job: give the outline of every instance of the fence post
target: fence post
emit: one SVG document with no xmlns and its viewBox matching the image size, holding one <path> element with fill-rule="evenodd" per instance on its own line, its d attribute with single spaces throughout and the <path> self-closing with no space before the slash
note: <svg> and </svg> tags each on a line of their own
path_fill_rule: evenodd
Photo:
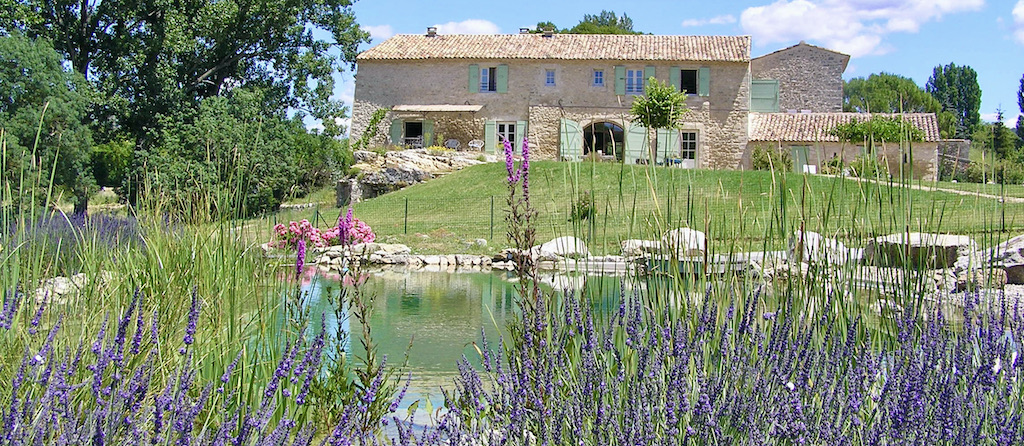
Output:
<svg viewBox="0 0 1024 446">
<path fill-rule="evenodd" d="M 489 239 L 493 244 L 494 234 L 494 197 L 492 194 L 490 197 L 490 226 Z"/>
<path fill-rule="evenodd" d="M 403 234 L 408 234 L 408 197 L 405 197 L 404 204 L 404 225 Z"/>
</svg>

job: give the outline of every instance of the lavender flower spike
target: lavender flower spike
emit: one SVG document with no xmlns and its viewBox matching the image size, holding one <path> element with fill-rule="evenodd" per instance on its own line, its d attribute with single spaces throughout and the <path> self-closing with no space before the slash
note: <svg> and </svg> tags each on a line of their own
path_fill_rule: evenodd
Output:
<svg viewBox="0 0 1024 446">
<path fill-rule="evenodd" d="M 200 304 L 197 292 L 197 288 L 193 288 L 191 305 L 188 318 L 188 323 L 183 340 L 185 345 L 179 352 L 184 355 L 186 348 L 194 342 L 194 336 L 200 309 Z"/>
<path fill-rule="evenodd" d="M 305 263 L 306 251 L 306 244 L 304 239 L 300 238 L 297 244 L 297 254 L 295 272 L 295 278 L 298 279 L 301 275 L 304 268 Z"/>
</svg>

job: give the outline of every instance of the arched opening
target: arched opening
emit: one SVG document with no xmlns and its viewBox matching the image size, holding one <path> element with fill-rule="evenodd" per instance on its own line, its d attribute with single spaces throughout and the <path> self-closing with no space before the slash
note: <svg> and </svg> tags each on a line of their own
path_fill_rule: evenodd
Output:
<svg viewBox="0 0 1024 446">
<path fill-rule="evenodd" d="M 607 159 L 623 160 L 625 149 L 623 128 L 616 124 L 611 122 L 595 122 L 586 126 L 583 131 L 584 141 L 583 153 L 585 157 L 596 152 Z"/>
</svg>

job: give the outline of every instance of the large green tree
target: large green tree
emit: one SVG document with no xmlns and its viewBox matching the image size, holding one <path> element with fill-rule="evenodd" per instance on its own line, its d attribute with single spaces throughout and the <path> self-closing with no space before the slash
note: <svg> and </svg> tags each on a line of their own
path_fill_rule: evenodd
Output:
<svg viewBox="0 0 1024 446">
<path fill-rule="evenodd" d="M 844 111 L 853 112 L 898 113 L 937 113 L 941 108 L 941 104 L 927 92 L 918 86 L 912 79 L 898 75 L 884 72 L 870 75 L 866 78 L 853 78 L 844 84 Z"/>
<path fill-rule="evenodd" d="M 3 175 L 4 187 L 23 205 L 34 195 L 38 201 L 46 197 L 40 190 L 49 186 L 49 179 L 52 174 L 53 184 L 69 192 L 77 211 L 83 211 L 89 195 L 95 186 L 89 163 L 92 141 L 89 128 L 85 125 L 87 109 L 94 95 L 82 75 L 64 70 L 61 56 L 45 41 L 30 39 L 16 32 L 0 39 L 0 128 L 4 130 L 7 149 Z"/>
<path fill-rule="evenodd" d="M 980 122 L 981 89 L 977 79 L 977 73 L 970 66 L 959 66 L 951 63 L 947 65 L 935 67 L 932 75 L 926 83 L 926 91 L 939 101 L 943 110 L 952 112 L 956 117 L 956 137 L 965 139 L 969 138 L 975 128 Z"/>
<path fill-rule="evenodd" d="M 559 30 L 553 22 L 547 21 L 538 22 L 533 33 L 540 33 L 550 29 L 556 32 L 574 34 L 643 34 L 634 30 L 632 20 L 624 12 L 620 17 L 613 11 L 602 10 L 599 14 L 585 14 L 582 20 L 576 25 L 571 28 Z"/>
<path fill-rule="evenodd" d="M 992 137 L 992 147 L 999 158 L 1004 159 L 1016 160 L 1020 157 L 1017 150 L 1018 144 L 1018 136 L 1003 123 L 1004 115 L 1002 109 L 997 109 L 997 119 L 992 125 L 991 131 Z"/>
<path fill-rule="evenodd" d="M 345 112 L 340 101 L 331 99 L 334 83 L 332 75 L 344 66 L 353 62 L 359 44 L 368 40 L 368 34 L 359 28 L 352 13 L 350 0 L 295 1 L 291 0 L 200 0 L 188 2 L 170 2 L 163 0 L 137 0 L 126 2 L 87 0 L 14 0 L 27 6 L 36 15 L 5 26 L 22 29 L 30 36 L 48 38 L 77 71 L 98 84 L 112 99 L 108 113 L 142 141 L 157 123 L 159 115 L 191 106 L 240 84 L 282 90 L 280 107 L 288 107 L 324 120 L 327 131 L 337 133 L 333 118 L 343 116 Z"/>
<path fill-rule="evenodd" d="M 585 14 L 583 20 L 575 26 L 565 32 L 573 34 L 643 34 L 634 30 L 632 20 L 624 12 L 621 16 L 617 16 L 614 11 L 602 10 L 599 14 L 593 15 L 589 14 Z"/>
</svg>

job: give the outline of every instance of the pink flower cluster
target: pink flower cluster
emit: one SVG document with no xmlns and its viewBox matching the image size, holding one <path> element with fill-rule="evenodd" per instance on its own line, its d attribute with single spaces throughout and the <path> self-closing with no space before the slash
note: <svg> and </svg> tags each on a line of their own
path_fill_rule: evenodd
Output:
<svg viewBox="0 0 1024 446">
<path fill-rule="evenodd" d="M 279 248 L 292 247 L 297 247 L 299 239 L 305 240 L 307 244 L 316 247 L 325 247 L 322 232 L 311 224 L 308 220 L 304 219 L 300 221 L 292 221 L 286 226 L 283 224 L 275 224 L 274 229 L 277 239 L 274 244 Z"/>
<path fill-rule="evenodd" d="M 348 213 L 338 221 L 338 225 L 324 231 L 313 226 L 308 220 L 292 221 L 286 226 L 282 223 L 274 226 L 276 238 L 272 245 L 279 248 L 297 248 L 299 240 L 304 240 L 307 246 L 320 248 L 334 245 L 366 243 L 372 242 L 377 238 L 371 227 L 361 220 L 353 218 L 351 208 Z"/>
</svg>

